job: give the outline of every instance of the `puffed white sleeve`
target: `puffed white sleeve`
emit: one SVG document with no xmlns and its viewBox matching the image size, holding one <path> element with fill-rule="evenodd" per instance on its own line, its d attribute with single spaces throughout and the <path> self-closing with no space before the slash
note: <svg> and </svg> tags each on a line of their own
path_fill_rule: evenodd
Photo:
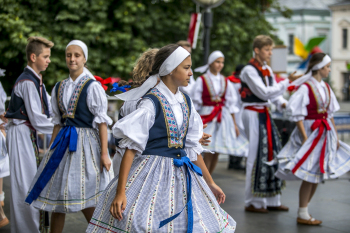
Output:
<svg viewBox="0 0 350 233">
<path fill-rule="evenodd" d="M 62 127 L 61 120 L 60 112 L 59 108 L 56 95 L 56 85 L 59 85 L 57 84 L 56 84 L 53 89 L 51 93 L 51 102 L 50 100 L 52 112 L 50 114 L 52 118 L 52 123 L 55 125 L 61 125 Z"/>
<path fill-rule="evenodd" d="M 240 109 L 239 106 L 238 98 L 238 94 L 233 84 L 229 81 L 227 81 L 227 86 L 225 96 L 225 101 L 226 99 L 225 105 L 229 110 L 229 111 L 231 114 L 238 113 Z"/>
<path fill-rule="evenodd" d="M 136 150 L 137 154 L 141 154 L 145 150 L 146 146 L 149 136 L 149 131 L 153 125 L 155 120 L 155 108 L 152 101 L 148 99 L 143 99 L 138 106 L 136 110 L 116 122 L 112 129 L 113 136 L 118 139 L 121 139 L 119 143 L 119 147 L 126 149 L 126 148 Z"/>
<path fill-rule="evenodd" d="M 328 118 L 333 118 L 334 113 L 338 111 L 339 111 L 340 107 L 335 95 L 332 89 L 330 89 L 330 105 L 327 112 L 328 114 Z"/>
<path fill-rule="evenodd" d="M 203 85 L 202 78 L 198 77 L 196 81 L 194 87 L 192 89 L 193 96 L 192 94 L 192 100 L 195 108 L 198 112 L 201 108 L 203 103 L 202 99 Z"/>
<path fill-rule="evenodd" d="M 287 114 L 292 122 L 297 122 L 301 120 L 304 120 L 305 118 L 308 114 L 307 110 L 307 106 L 309 103 L 308 89 L 305 85 L 301 85 L 297 91 L 291 96 L 287 105 Z"/>
<path fill-rule="evenodd" d="M 184 149 L 187 155 L 191 161 L 195 161 L 197 160 L 197 156 L 202 153 L 203 149 L 199 141 L 202 137 L 203 133 L 203 123 L 201 118 L 197 111 L 192 102 L 191 107 L 191 113 L 186 140 L 186 144 Z"/>
<path fill-rule="evenodd" d="M 93 128 L 98 129 L 98 125 L 102 123 L 107 123 L 107 125 L 111 125 L 113 122 L 111 118 L 107 115 L 108 101 L 104 90 L 100 84 L 96 82 L 94 82 L 88 87 L 87 104 L 90 111 L 94 116 L 93 124 Z"/>
</svg>

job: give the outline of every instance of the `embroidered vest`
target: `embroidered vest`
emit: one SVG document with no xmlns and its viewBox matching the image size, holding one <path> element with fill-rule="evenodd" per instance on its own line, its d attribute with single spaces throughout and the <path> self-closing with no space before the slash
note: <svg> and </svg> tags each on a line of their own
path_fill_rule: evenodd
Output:
<svg viewBox="0 0 350 233">
<path fill-rule="evenodd" d="M 154 104 L 156 114 L 154 124 L 151 128 L 149 132 L 149 138 L 145 149 L 142 154 L 147 155 L 155 155 L 168 157 L 176 159 L 182 157 L 186 156 L 186 153 L 184 151 L 186 138 L 191 112 L 191 101 L 189 96 L 183 93 L 185 102 L 181 103 L 181 107 L 183 112 L 183 124 L 178 127 L 175 117 L 170 105 L 165 97 L 158 89 L 154 88 L 146 95 L 143 97 L 150 99 Z"/>
<path fill-rule="evenodd" d="M 326 99 L 324 102 L 317 88 L 313 82 L 309 81 L 304 83 L 307 87 L 309 92 L 309 103 L 307 106 L 308 115 L 304 118 L 307 119 L 325 119 L 329 116 L 328 115 L 327 111 L 330 104 L 330 88 L 328 84 L 326 83 L 327 90 L 326 93 Z"/>
<path fill-rule="evenodd" d="M 17 84 L 22 81 L 32 81 L 35 85 L 35 86 L 40 99 L 40 80 L 33 74 L 31 70 L 25 68 L 23 73 L 19 76 L 15 83 L 14 87 L 11 94 L 11 98 L 6 115 L 4 116 L 7 118 L 20 119 L 25 120 L 29 120 L 23 99 L 19 97 L 14 93 L 14 89 Z M 46 115 L 49 119 L 50 116 L 48 106 L 47 95 L 46 90 L 44 84 L 42 87 L 42 113 Z"/>
<path fill-rule="evenodd" d="M 254 94 L 249 87 L 245 82 L 241 82 L 241 87 L 240 91 L 241 99 L 243 102 L 252 103 L 266 103 L 267 101 L 261 99 Z M 256 67 L 250 63 L 247 64 L 255 68 L 263 82 L 263 83 L 267 86 L 265 79 L 261 71 Z M 268 76 L 269 86 L 272 86 L 273 84 L 273 80 L 272 76 Z"/>
<path fill-rule="evenodd" d="M 225 97 L 227 85 L 227 78 L 223 78 L 219 81 L 221 81 L 221 89 L 219 94 L 217 95 L 214 88 L 213 84 L 210 78 L 205 75 L 199 76 L 202 80 L 203 85 L 203 89 L 202 96 L 203 106 L 213 106 L 222 105 L 222 107 L 225 103 Z"/>
<path fill-rule="evenodd" d="M 86 75 L 80 79 L 78 83 L 75 87 L 69 101 L 68 106 L 68 110 L 65 109 L 63 102 L 63 97 L 64 89 L 68 81 L 68 78 L 62 81 L 57 83 L 55 89 L 58 106 L 60 111 L 61 119 L 61 123 L 65 125 L 78 127 L 85 128 L 93 128 L 92 124 L 94 116 L 90 111 L 86 102 L 87 96 L 87 90 L 89 86 L 94 80 L 90 78 Z"/>
</svg>

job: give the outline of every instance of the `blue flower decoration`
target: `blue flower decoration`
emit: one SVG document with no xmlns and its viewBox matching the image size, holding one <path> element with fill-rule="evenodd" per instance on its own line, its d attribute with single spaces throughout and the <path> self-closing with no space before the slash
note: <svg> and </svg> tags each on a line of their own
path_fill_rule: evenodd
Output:
<svg viewBox="0 0 350 233">
<path fill-rule="evenodd" d="M 126 92 L 126 89 L 124 88 L 131 88 L 131 87 L 130 85 L 126 85 L 119 87 L 119 84 L 118 83 L 114 83 L 112 84 L 113 88 L 109 91 L 112 92 L 120 91 L 122 92 Z"/>
</svg>

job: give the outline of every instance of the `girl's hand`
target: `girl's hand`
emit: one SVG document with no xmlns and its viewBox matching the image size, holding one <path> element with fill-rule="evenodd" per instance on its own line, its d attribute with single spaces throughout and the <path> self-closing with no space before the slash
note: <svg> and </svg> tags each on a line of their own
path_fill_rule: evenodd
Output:
<svg viewBox="0 0 350 233">
<path fill-rule="evenodd" d="M 236 136 L 237 138 L 240 134 L 240 132 L 238 127 L 235 123 L 235 128 Z"/>
<path fill-rule="evenodd" d="M 203 135 L 201 139 L 199 140 L 200 144 L 204 146 L 208 146 L 211 141 L 209 140 L 208 139 L 212 136 L 209 134 L 203 133 Z"/>
<path fill-rule="evenodd" d="M 337 151 L 339 149 L 340 145 L 339 140 L 337 140 Z"/>
<path fill-rule="evenodd" d="M 0 114 L 0 118 L 4 123 L 8 123 L 8 120 L 5 116 L 5 114 L 1 115 Z"/>
<path fill-rule="evenodd" d="M 302 143 L 302 145 L 306 142 L 308 138 L 306 137 L 304 137 Z"/>
<path fill-rule="evenodd" d="M 109 171 L 111 166 L 111 161 L 108 155 L 108 153 L 102 153 L 101 158 L 101 162 L 100 160 L 101 167 L 100 165 L 101 172 L 103 171 L 103 167 L 105 167 L 107 171 Z"/>
<path fill-rule="evenodd" d="M 221 188 L 214 183 L 210 184 L 208 184 L 209 187 L 216 198 L 219 204 L 220 206 L 220 204 L 225 202 L 226 197 L 224 193 Z"/>
<path fill-rule="evenodd" d="M 112 203 L 110 208 L 110 212 L 112 216 L 120 221 L 124 218 L 123 217 L 122 215 L 126 207 L 127 201 L 125 193 L 119 194 L 117 193 Z"/>
</svg>

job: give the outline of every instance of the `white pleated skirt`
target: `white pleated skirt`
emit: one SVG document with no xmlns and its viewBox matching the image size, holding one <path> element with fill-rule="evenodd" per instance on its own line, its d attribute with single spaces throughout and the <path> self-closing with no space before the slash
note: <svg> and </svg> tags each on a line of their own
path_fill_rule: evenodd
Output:
<svg viewBox="0 0 350 233">
<path fill-rule="evenodd" d="M 71 152 L 67 149 L 59 166 L 37 199 L 31 205 L 38 209 L 50 212 L 56 212 L 65 213 L 76 212 L 88 208 L 96 206 L 100 197 L 111 179 L 110 173 L 104 168 L 101 173 L 100 166 L 101 149 L 99 136 L 97 130 L 89 128 L 76 128 L 78 135 L 77 147 L 76 152 Z M 34 185 L 54 151 L 53 149 L 45 155 L 39 167 L 31 186 L 30 191 Z"/>
<path fill-rule="evenodd" d="M 159 229 L 160 222 L 180 212 L 187 202 L 186 176 L 187 172 L 184 166 L 180 167 L 175 166 L 172 158 L 150 155 L 141 155 L 135 157 L 129 173 L 126 188 L 127 205 L 123 214 L 123 218 L 120 222 L 110 214 L 110 207 L 114 198 L 115 198 L 119 175 L 115 177 L 108 186 L 102 195 L 87 229 L 86 232 L 112 232 L 187 232 L 187 212 L 185 208 L 181 214 L 172 221 Z M 202 177 L 190 171 L 192 179 L 192 193 L 193 219 L 193 232 L 234 232 L 236 228 L 236 221 L 220 207 L 208 186 Z"/>
<path fill-rule="evenodd" d="M 328 119 L 328 123 L 332 130 L 327 131 L 325 130 L 320 140 L 317 144 L 314 149 L 302 165 L 292 174 L 292 170 L 310 148 L 319 131 L 319 128 L 314 131 L 310 129 L 315 120 L 304 120 L 304 126 L 308 139 L 302 146 L 302 137 L 297 127 L 294 130 L 291 135 L 289 140 L 278 155 L 279 168 L 276 174 L 278 178 L 287 180 L 300 179 L 313 183 L 319 183 L 324 179 L 335 178 L 340 176 L 350 170 L 350 146 L 340 141 L 340 146 L 337 150 L 337 137 L 336 132 L 331 121 Z M 327 134 L 326 147 L 324 161 L 324 166 L 323 166 L 325 173 L 321 173 L 320 168 L 320 159 L 322 146 L 325 139 Z"/>
</svg>

